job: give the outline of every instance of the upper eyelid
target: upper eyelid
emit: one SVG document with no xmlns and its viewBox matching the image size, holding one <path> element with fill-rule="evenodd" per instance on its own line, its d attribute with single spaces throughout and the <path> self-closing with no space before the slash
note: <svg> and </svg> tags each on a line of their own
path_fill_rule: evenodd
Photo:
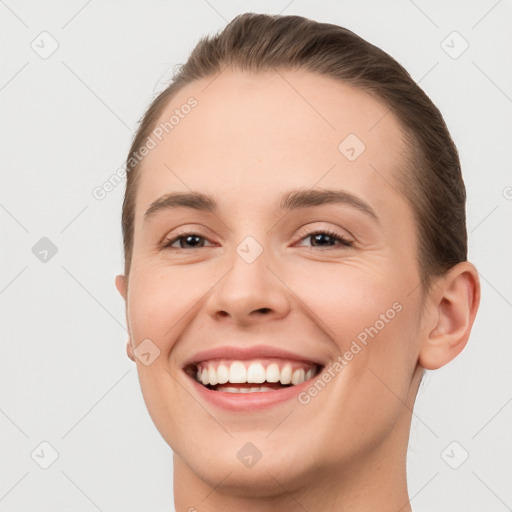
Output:
<svg viewBox="0 0 512 512">
<path fill-rule="evenodd" d="M 208 239 L 212 238 L 206 233 L 211 231 L 205 228 L 183 227 L 179 226 L 172 231 L 177 233 L 173 233 L 172 236 L 168 233 L 162 238 L 162 244 L 169 240 L 173 240 L 180 237 L 185 236 L 192 234 L 198 235 L 204 238 Z M 220 237 L 217 236 L 217 238 L 222 238 Z"/>
<path fill-rule="evenodd" d="M 299 228 L 298 233 L 302 235 L 300 239 L 311 235 L 318 232 L 331 232 L 336 236 L 344 239 L 348 238 L 352 241 L 356 239 L 352 234 L 345 229 L 341 228 L 337 228 L 327 227 L 322 227 L 305 229 L 303 232 L 303 227 Z"/>
<path fill-rule="evenodd" d="M 197 227 L 199 228 L 191 227 L 187 227 L 183 228 L 179 226 L 172 231 L 177 230 L 178 232 L 172 236 L 174 238 L 188 234 L 198 234 L 208 239 L 210 235 L 204 234 L 204 231 L 210 232 L 209 228 Z M 339 227 L 332 227 L 324 225 L 320 227 L 307 229 L 304 236 L 306 236 L 310 233 L 313 233 L 319 231 L 329 231 L 336 232 L 341 230 L 341 233 L 338 233 L 338 236 L 343 236 L 343 233 L 346 233 L 351 239 L 355 239 L 351 232 L 345 228 Z M 298 232 L 302 232 L 305 227 L 313 223 L 327 223 L 324 221 L 311 221 L 306 224 L 301 226 L 294 231 Z M 170 239 L 167 233 L 163 239 L 163 240 Z M 216 235 L 218 238 L 222 239 L 223 238 Z"/>
</svg>

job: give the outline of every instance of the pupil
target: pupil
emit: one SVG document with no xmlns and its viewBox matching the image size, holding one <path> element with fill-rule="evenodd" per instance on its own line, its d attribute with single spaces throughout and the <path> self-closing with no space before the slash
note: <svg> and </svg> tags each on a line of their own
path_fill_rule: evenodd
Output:
<svg viewBox="0 0 512 512">
<path fill-rule="evenodd" d="M 331 236 L 327 234 L 320 233 L 313 236 L 315 242 L 321 241 L 322 238 L 326 238 L 332 242 L 333 241 Z M 322 245 L 332 245 L 332 243 L 328 244 L 319 244 Z"/>
<path fill-rule="evenodd" d="M 191 246 L 196 246 L 196 244 L 191 240 L 194 240 L 195 238 L 196 241 L 201 238 L 197 235 L 190 235 L 185 238 L 185 243 L 188 244 L 193 245 Z"/>
</svg>

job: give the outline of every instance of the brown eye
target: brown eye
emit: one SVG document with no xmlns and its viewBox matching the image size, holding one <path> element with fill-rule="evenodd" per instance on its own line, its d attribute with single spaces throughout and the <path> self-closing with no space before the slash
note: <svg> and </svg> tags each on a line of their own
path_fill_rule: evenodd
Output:
<svg viewBox="0 0 512 512">
<path fill-rule="evenodd" d="M 204 243 L 207 239 L 200 234 L 192 232 L 181 234 L 171 239 L 167 239 L 162 247 L 162 248 L 177 249 L 194 249 L 204 247 Z M 180 246 L 173 247 L 176 242 L 178 242 Z"/>
<path fill-rule="evenodd" d="M 338 245 L 346 247 L 351 247 L 354 243 L 344 238 L 341 234 L 328 230 L 321 230 L 319 231 L 314 231 L 301 238 L 301 240 L 309 239 L 311 242 L 311 247 L 331 247 L 335 246 L 338 241 Z"/>
</svg>

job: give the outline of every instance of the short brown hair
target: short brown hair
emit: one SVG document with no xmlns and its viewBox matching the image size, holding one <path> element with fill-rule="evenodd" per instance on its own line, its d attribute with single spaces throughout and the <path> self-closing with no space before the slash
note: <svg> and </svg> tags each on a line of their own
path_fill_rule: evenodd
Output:
<svg viewBox="0 0 512 512">
<path fill-rule="evenodd" d="M 132 257 L 135 201 L 140 164 L 130 157 L 143 143 L 154 129 L 160 116 L 174 94 L 188 83 L 220 73 L 228 66 L 241 70 L 258 71 L 301 69 L 338 80 L 368 93 L 387 106 L 397 119 L 402 129 L 408 157 L 407 170 L 397 173 L 400 190 L 412 208 L 417 228 L 418 242 L 418 261 L 423 291 L 428 289 L 433 277 L 441 275 L 454 265 L 467 259 L 467 240 L 465 210 L 466 194 L 457 150 L 441 114 L 437 108 L 404 68 L 388 54 L 349 30 L 334 24 L 321 23 L 302 17 L 245 13 L 236 17 L 218 34 L 201 39 L 186 62 L 175 75 L 169 86 L 154 99 L 141 121 L 127 159 L 127 180 L 122 215 L 122 223 L 125 261 L 125 274 L 128 279 Z"/>
</svg>

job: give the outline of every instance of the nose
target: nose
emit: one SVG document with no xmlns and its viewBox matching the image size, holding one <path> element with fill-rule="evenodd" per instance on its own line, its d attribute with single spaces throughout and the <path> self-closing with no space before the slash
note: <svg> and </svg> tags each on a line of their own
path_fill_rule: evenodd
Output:
<svg viewBox="0 0 512 512">
<path fill-rule="evenodd" d="M 230 321 L 240 325 L 248 325 L 254 323 L 282 318 L 288 314 L 290 307 L 289 295 L 286 286 L 276 274 L 275 270 L 268 267 L 268 262 L 264 252 L 254 261 L 250 263 L 246 261 L 235 252 L 231 260 L 232 266 L 225 276 L 214 287 L 208 299 L 206 307 L 209 315 L 218 321 Z"/>
</svg>

